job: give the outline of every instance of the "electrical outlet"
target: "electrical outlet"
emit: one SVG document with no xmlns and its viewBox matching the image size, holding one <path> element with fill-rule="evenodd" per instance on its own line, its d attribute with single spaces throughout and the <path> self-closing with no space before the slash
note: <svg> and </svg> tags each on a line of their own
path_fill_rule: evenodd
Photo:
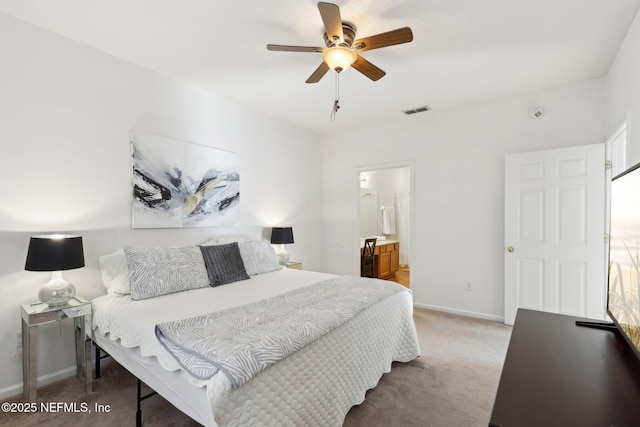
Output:
<svg viewBox="0 0 640 427">
<path fill-rule="evenodd" d="M 472 286 L 471 282 L 467 282 L 465 286 L 465 290 L 468 291 L 472 291 Z"/>
<path fill-rule="evenodd" d="M 22 346 L 22 331 L 18 331 L 16 334 L 17 338 L 17 348 L 21 348 Z"/>
</svg>

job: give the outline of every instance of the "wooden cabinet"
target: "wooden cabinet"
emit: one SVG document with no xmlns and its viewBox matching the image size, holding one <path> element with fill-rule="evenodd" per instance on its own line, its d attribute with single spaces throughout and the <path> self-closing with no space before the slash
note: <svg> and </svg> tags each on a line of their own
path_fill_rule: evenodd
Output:
<svg viewBox="0 0 640 427">
<path fill-rule="evenodd" d="M 399 269 L 399 260 L 400 246 L 399 242 L 392 241 L 388 242 L 380 241 L 376 244 L 375 253 L 375 265 L 376 277 L 381 278 L 387 278 L 396 273 Z"/>
<path fill-rule="evenodd" d="M 398 271 L 400 267 L 400 258 L 399 245 L 398 243 L 398 248 L 390 252 L 390 271 L 394 273 Z"/>
<path fill-rule="evenodd" d="M 384 252 L 379 254 L 376 258 L 377 258 L 375 265 L 376 265 L 376 276 L 380 278 L 390 276 L 391 274 L 391 261 L 390 263 L 391 256 L 390 252 Z"/>
</svg>

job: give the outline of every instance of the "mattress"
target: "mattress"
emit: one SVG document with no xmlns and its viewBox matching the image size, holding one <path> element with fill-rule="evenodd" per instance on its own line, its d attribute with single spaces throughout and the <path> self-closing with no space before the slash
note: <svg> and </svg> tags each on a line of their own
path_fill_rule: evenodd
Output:
<svg viewBox="0 0 640 427">
<path fill-rule="evenodd" d="M 350 407 L 363 401 L 366 391 L 376 385 L 383 373 L 389 371 L 392 361 L 409 362 L 420 354 L 412 313 L 412 297 L 409 290 L 397 293 L 373 305 L 340 327 L 267 369 L 236 390 L 226 376 L 218 374 L 207 380 L 199 380 L 186 373 L 156 338 L 154 330 L 156 324 L 229 308 L 260 300 L 321 281 L 336 276 L 320 273 L 287 269 L 254 276 L 250 279 L 214 288 L 197 289 L 134 302 L 126 295 L 106 295 L 93 300 L 95 341 L 117 361 L 185 413 L 203 425 L 341 425 Z"/>
</svg>

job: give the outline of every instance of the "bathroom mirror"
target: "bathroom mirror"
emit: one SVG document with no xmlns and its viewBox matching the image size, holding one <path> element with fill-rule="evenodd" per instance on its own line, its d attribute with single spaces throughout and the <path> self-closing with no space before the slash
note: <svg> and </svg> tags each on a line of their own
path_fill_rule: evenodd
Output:
<svg viewBox="0 0 640 427">
<path fill-rule="evenodd" d="M 360 236 L 363 237 L 378 235 L 378 197 L 377 190 L 372 189 L 360 188 Z"/>
</svg>

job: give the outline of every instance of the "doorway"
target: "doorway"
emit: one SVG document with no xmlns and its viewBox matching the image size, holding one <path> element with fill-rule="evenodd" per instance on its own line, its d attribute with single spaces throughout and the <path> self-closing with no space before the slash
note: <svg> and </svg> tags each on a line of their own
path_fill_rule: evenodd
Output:
<svg viewBox="0 0 640 427">
<path fill-rule="evenodd" d="M 410 288 L 411 248 L 411 186 L 412 169 L 410 164 L 404 165 L 382 166 L 374 168 L 362 168 L 357 173 L 359 191 L 358 210 L 358 226 L 360 246 L 364 243 L 364 239 L 368 237 L 375 237 L 379 277 L 399 283 Z"/>
</svg>

